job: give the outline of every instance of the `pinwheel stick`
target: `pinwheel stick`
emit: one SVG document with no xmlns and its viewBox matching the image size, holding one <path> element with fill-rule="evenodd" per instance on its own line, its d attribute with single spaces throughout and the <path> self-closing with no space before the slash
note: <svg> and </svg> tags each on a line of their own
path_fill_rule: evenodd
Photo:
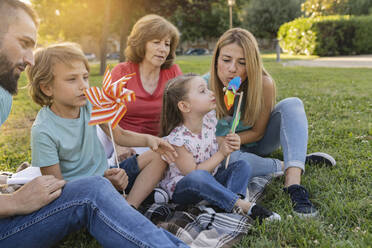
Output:
<svg viewBox="0 0 372 248">
<path fill-rule="evenodd" d="M 243 92 L 239 93 L 235 93 L 238 95 L 239 95 L 239 99 L 238 104 L 235 115 L 234 119 L 232 123 L 233 123 L 233 125 L 231 129 L 231 133 L 235 133 L 236 129 L 236 127 L 234 127 L 234 123 L 238 123 L 236 122 L 240 120 L 236 120 L 236 118 L 240 118 L 239 111 L 240 113 L 242 99 L 243 97 Z M 229 163 L 230 157 L 230 153 L 226 159 L 225 166 L 225 168 L 227 168 Z"/>
<path fill-rule="evenodd" d="M 117 168 L 120 168 L 119 165 L 116 149 L 116 148 L 113 135 L 111 124 L 112 121 L 109 121 L 108 124 L 110 132 L 112 144 L 113 144 L 114 151 L 115 161 L 116 159 L 116 164 Z M 126 198 L 125 188 L 124 190 L 123 188 L 123 197 Z"/>
<path fill-rule="evenodd" d="M 112 121 L 109 121 L 108 124 L 111 137 L 111 139 L 113 146 L 115 159 L 117 168 L 119 168 L 118 156 L 117 155 L 116 148 L 113 135 L 111 124 Z"/>
</svg>

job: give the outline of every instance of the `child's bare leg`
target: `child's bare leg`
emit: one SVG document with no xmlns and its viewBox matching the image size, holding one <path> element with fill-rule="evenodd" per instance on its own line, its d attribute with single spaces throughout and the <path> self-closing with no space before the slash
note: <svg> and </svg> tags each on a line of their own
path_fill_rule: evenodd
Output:
<svg viewBox="0 0 372 248">
<path fill-rule="evenodd" d="M 244 201 L 240 199 L 238 199 L 235 204 L 235 206 L 240 207 L 243 211 L 244 213 L 248 213 L 249 209 L 251 208 L 252 204 L 251 202 Z"/>
<path fill-rule="evenodd" d="M 137 208 L 146 198 L 152 191 L 162 178 L 165 171 L 167 167 L 167 165 L 161 158 L 159 154 L 152 151 L 148 151 L 137 157 L 138 166 L 141 172 L 140 172 L 135 181 L 133 186 L 126 199 L 129 204 Z"/>
<path fill-rule="evenodd" d="M 248 214 L 251 218 L 256 219 L 258 219 L 260 222 L 265 219 L 270 220 L 281 220 L 281 216 L 259 205 L 257 205 L 253 203 L 244 201 L 245 200 L 238 199 L 235 204 L 235 206 L 240 207 L 244 214 Z"/>
</svg>

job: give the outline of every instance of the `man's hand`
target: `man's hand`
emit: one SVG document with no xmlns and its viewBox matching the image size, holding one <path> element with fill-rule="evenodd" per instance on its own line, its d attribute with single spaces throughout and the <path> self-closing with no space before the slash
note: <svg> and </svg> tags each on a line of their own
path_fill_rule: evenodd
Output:
<svg viewBox="0 0 372 248">
<path fill-rule="evenodd" d="M 12 195 L 12 200 L 14 200 L 15 214 L 20 215 L 28 214 L 40 209 L 59 197 L 62 191 L 62 187 L 65 185 L 66 181 L 58 179 L 50 175 L 45 176 L 41 176 L 34 179 L 22 187 Z"/>
<path fill-rule="evenodd" d="M 104 173 L 104 177 L 106 177 L 113 185 L 116 189 L 120 191 L 124 191 L 126 188 L 128 184 L 128 177 L 125 171 L 126 170 L 124 170 L 120 168 L 113 168 L 106 170 Z"/>
<path fill-rule="evenodd" d="M 173 146 L 166 141 L 161 138 L 150 135 L 148 135 L 147 141 L 148 147 L 149 147 L 154 151 L 158 153 L 163 157 L 161 158 L 167 162 L 167 163 L 171 163 L 174 162 L 176 157 L 178 156 L 176 151 Z"/>
</svg>

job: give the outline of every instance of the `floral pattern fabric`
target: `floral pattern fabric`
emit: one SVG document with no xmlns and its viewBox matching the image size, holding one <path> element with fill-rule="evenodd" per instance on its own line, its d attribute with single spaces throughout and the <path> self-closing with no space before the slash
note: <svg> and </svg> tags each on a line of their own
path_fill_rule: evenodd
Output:
<svg viewBox="0 0 372 248">
<path fill-rule="evenodd" d="M 188 128 L 183 125 L 174 128 L 168 136 L 164 137 L 169 143 L 175 146 L 181 147 L 182 146 L 193 155 L 195 163 L 199 164 L 209 159 L 214 154 L 218 151 L 218 145 L 215 134 L 217 121 L 215 111 L 213 110 L 204 116 L 203 121 L 203 125 L 202 130 L 200 134 L 195 134 L 191 132 Z M 178 182 L 184 177 L 180 171 L 177 167 L 175 163 L 169 164 L 169 167 L 164 178 L 160 183 L 160 187 L 166 190 L 171 198 Z M 214 175 L 219 167 L 218 165 L 212 173 Z"/>
</svg>

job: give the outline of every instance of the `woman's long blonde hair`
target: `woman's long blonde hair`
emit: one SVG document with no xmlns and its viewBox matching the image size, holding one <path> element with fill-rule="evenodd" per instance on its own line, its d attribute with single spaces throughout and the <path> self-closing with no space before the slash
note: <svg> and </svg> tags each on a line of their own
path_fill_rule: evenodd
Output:
<svg viewBox="0 0 372 248">
<path fill-rule="evenodd" d="M 217 107 L 216 108 L 217 118 L 220 119 L 230 114 L 229 113 L 225 106 L 224 101 L 223 83 L 219 78 L 217 72 L 217 64 L 221 48 L 227 45 L 235 43 L 243 49 L 246 66 L 247 78 L 246 82 L 243 82 L 239 90 L 244 92 L 245 102 L 245 109 L 242 109 L 241 117 L 243 124 L 253 126 L 259 117 L 264 105 L 262 79 L 263 75 L 271 78 L 270 74 L 264 69 L 256 39 L 249 31 L 241 28 L 234 28 L 227 31 L 221 36 L 216 45 L 213 55 L 211 68 L 210 85 L 215 94 Z M 272 100 L 272 108 L 274 107 L 276 94 L 275 93 L 275 83 L 273 80 L 274 88 L 274 92 Z"/>
</svg>

